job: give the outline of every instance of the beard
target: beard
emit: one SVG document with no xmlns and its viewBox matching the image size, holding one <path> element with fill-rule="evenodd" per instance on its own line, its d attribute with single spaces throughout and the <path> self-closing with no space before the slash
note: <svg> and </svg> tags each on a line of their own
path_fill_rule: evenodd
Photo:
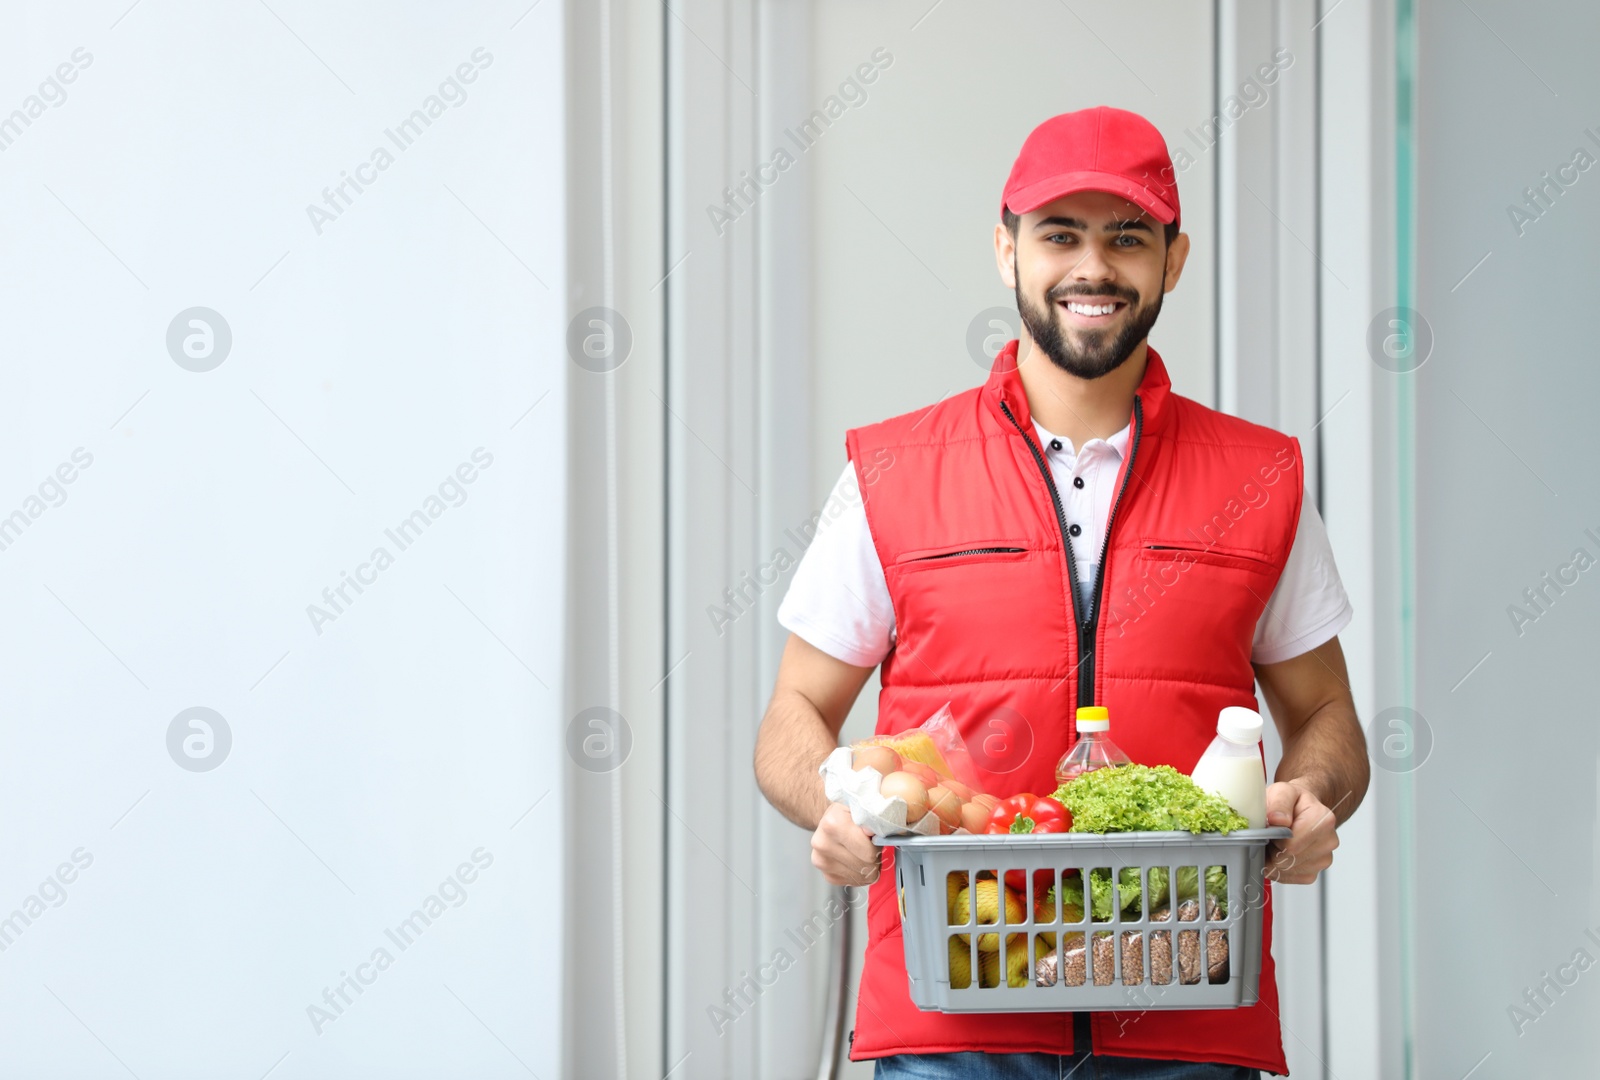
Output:
<svg viewBox="0 0 1600 1080">
<path fill-rule="evenodd" d="M 1120 367 L 1148 335 L 1160 312 L 1165 289 L 1165 270 L 1160 288 L 1151 302 L 1143 307 L 1137 306 L 1138 294 L 1131 290 L 1107 287 L 1090 290 L 1080 286 L 1058 287 L 1047 296 L 1048 307 L 1037 307 L 1023 296 L 1014 261 L 1014 278 L 1018 283 L 1015 290 L 1019 314 L 1034 344 L 1060 369 L 1076 377 L 1088 380 L 1102 377 Z M 1058 302 L 1076 295 L 1108 295 L 1127 303 L 1129 312 L 1120 329 L 1085 330 L 1074 328 L 1070 335 L 1064 325 L 1065 315 Z"/>
</svg>

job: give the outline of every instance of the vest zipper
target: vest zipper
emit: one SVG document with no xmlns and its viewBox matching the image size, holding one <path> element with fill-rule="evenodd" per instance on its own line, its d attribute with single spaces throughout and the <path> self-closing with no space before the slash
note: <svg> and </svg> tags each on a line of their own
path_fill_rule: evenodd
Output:
<svg viewBox="0 0 1600 1080">
<path fill-rule="evenodd" d="M 1074 621 L 1077 628 L 1078 661 L 1078 707 L 1092 707 L 1094 686 L 1094 648 L 1104 575 L 1104 565 L 1113 526 L 1123 494 L 1132 475 L 1142 431 L 1142 403 L 1137 393 L 1134 398 L 1134 423 L 1127 469 L 1112 506 L 1102 547 L 1092 603 L 1087 619 L 1081 615 L 1078 591 L 1078 577 L 1060 497 L 1048 465 L 1032 438 L 1023 429 L 1005 402 L 1000 400 L 1000 408 L 1026 442 L 1047 484 L 1055 511 L 1066 557 L 1070 579 L 1069 592 Z M 1090 643 L 1086 653 L 1084 645 L 1085 639 Z"/>
<path fill-rule="evenodd" d="M 921 561 L 976 554 L 999 553 L 1021 553 L 1027 549 L 1019 547 L 982 547 L 953 552 L 920 557 L 907 561 Z"/>
<path fill-rule="evenodd" d="M 1133 474 L 1142 432 L 1142 405 L 1140 397 L 1136 394 L 1133 403 L 1134 423 L 1127 468 L 1111 509 L 1101 551 L 1089 623 L 1091 634 L 1097 634 L 1098 621 L 1110 538 L 1122 497 Z M 1089 655 L 1083 659 L 1080 671 L 1080 705 L 1093 705 L 1094 665 L 1094 649 L 1092 644 Z M 1086 681 L 1089 689 L 1089 696 L 1086 702 L 1081 691 Z M 1095 642 L 1096 638 L 1090 637 L 1091 643 Z M 1082 674 L 1087 670 L 1087 680 Z"/>
</svg>

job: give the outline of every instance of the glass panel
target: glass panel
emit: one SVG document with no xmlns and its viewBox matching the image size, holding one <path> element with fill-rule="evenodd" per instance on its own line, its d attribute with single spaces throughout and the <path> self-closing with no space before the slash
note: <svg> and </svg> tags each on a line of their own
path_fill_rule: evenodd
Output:
<svg viewBox="0 0 1600 1080">
<path fill-rule="evenodd" d="M 1600 35 L 1600 6 L 1572 1 L 1533 6 L 1502 0 L 1424 4 L 1398 3 L 1397 296 L 1415 346 L 1401 370 L 1376 373 L 1393 383 L 1399 407 L 1403 628 L 1400 700 L 1381 701 L 1371 729 L 1375 787 L 1394 796 L 1402 873 L 1388 886 L 1400 889 L 1405 1040 L 1416 1056 L 1409 1075 L 1589 1076 L 1600 1053 L 1593 966 L 1600 958 L 1596 810 L 1600 795 L 1600 725 L 1595 724 L 1596 656 L 1600 648 L 1600 513 L 1596 412 L 1600 389 L 1591 322 L 1600 224 L 1600 132 L 1593 115 L 1573 116 L 1566 104 L 1600 99 L 1600 69 L 1589 54 Z"/>
</svg>

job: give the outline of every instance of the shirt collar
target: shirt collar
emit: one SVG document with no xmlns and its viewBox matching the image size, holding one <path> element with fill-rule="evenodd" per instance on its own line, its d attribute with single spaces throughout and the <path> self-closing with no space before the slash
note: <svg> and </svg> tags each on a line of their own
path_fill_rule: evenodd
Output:
<svg viewBox="0 0 1600 1080">
<path fill-rule="evenodd" d="M 1125 425 L 1117 432 L 1103 439 L 1091 438 L 1080 448 L 1074 448 L 1076 453 L 1080 454 L 1098 441 L 1109 447 L 1119 462 L 1126 454 L 1126 450 L 1131 430 L 1131 419 L 1129 424 Z M 1070 440 L 1051 432 L 1040 424 L 1036 418 L 1030 418 L 1041 447 L 1047 449 L 1052 439 L 1060 438 L 1064 446 L 1071 446 Z"/>
</svg>

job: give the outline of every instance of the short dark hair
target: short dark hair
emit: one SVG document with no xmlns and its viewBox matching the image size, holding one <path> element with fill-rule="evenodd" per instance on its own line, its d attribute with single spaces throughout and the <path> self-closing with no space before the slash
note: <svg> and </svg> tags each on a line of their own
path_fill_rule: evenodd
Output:
<svg viewBox="0 0 1600 1080">
<path fill-rule="evenodd" d="M 1003 209 L 1002 222 L 1012 235 L 1014 241 L 1017 237 L 1020 223 L 1020 217 L 1009 209 Z M 1164 237 L 1166 245 L 1169 249 L 1180 231 L 1178 224 L 1175 222 L 1164 225 Z"/>
</svg>

